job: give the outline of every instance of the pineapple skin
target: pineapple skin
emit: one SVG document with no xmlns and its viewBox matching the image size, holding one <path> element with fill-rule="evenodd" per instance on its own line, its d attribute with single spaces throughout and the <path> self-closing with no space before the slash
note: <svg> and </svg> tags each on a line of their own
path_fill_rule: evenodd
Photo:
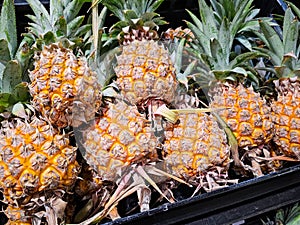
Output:
<svg viewBox="0 0 300 225">
<path fill-rule="evenodd" d="M 114 181 L 123 169 L 135 163 L 144 163 L 157 160 L 157 155 L 156 148 L 158 144 L 157 139 L 151 131 L 150 127 L 147 125 L 147 121 L 142 114 L 139 113 L 136 106 L 129 105 L 123 101 L 116 100 L 118 101 L 114 103 L 110 103 L 103 111 L 103 115 L 96 119 L 93 125 L 83 132 L 83 145 L 85 153 L 84 157 L 89 165 L 96 171 L 101 180 Z"/>
<path fill-rule="evenodd" d="M 6 224 L 7 225 L 32 225 L 32 222 L 30 216 L 28 215 L 28 211 L 25 210 L 21 208 L 16 206 L 8 205 L 5 211 L 5 213 L 9 220 L 8 221 Z"/>
<path fill-rule="evenodd" d="M 275 86 L 277 90 L 278 95 L 277 99 L 272 102 L 273 119 L 275 126 L 275 134 L 273 139 L 276 144 L 279 148 L 285 155 L 297 158 L 299 161 L 300 157 L 300 90 L 300 80 L 296 77 L 291 78 L 282 78 L 275 81 Z"/>
<path fill-rule="evenodd" d="M 49 119 L 53 125 L 62 128 L 72 125 L 73 126 L 78 126 L 87 121 L 94 119 L 95 113 L 100 106 L 101 102 L 101 88 L 97 81 L 96 75 L 90 70 L 84 57 L 78 58 L 75 56 L 71 50 L 63 47 L 55 43 L 48 46 L 44 46 L 43 50 L 38 54 L 35 55 L 35 66 L 34 70 L 30 72 L 29 76 L 31 81 L 29 85 L 30 93 L 33 98 L 32 101 L 33 106 L 45 117 Z"/>
<path fill-rule="evenodd" d="M 59 189 L 66 190 L 70 189 L 75 182 L 80 168 L 76 160 L 76 153 L 77 147 L 70 146 L 68 136 L 64 134 L 59 134 L 57 130 L 52 127 L 49 123 L 42 119 L 33 116 L 30 121 L 24 121 L 18 118 L 3 121 L 0 133 L 0 186 L 5 197 L 5 202 L 12 205 L 15 201 L 19 201 L 19 204 L 26 204 L 34 194 L 48 190 L 55 190 Z"/>
<path fill-rule="evenodd" d="M 131 104 L 140 105 L 149 99 L 153 98 L 162 100 L 167 103 L 170 103 L 174 100 L 178 83 L 176 79 L 175 70 L 169 56 L 168 52 L 163 45 L 158 44 L 158 42 L 151 40 L 149 41 L 144 40 L 140 41 L 133 41 L 128 45 L 122 47 L 122 53 L 117 58 L 117 65 L 115 68 L 117 78 L 116 82 L 120 89 L 121 93 Z"/>
<path fill-rule="evenodd" d="M 260 97 L 260 94 L 255 92 L 252 87 L 246 88 L 241 84 L 235 85 L 225 82 L 218 82 L 210 91 L 211 100 L 210 107 L 218 109 L 218 113 L 227 124 L 235 136 L 237 140 L 239 147 L 256 147 L 267 143 L 272 139 L 274 132 L 274 125 L 272 119 L 271 109 L 267 104 L 265 100 Z"/>
<path fill-rule="evenodd" d="M 214 117 L 205 113 L 183 113 L 178 116 L 179 123 L 173 125 L 171 129 L 165 131 L 165 141 L 163 145 L 164 159 L 165 168 L 170 173 L 176 176 L 192 182 L 198 182 L 197 178 L 201 175 L 205 174 L 209 171 L 217 168 L 222 168 L 222 171 L 228 171 L 230 160 L 230 147 L 227 143 L 227 138 L 225 132 L 219 127 L 217 122 Z"/>
</svg>

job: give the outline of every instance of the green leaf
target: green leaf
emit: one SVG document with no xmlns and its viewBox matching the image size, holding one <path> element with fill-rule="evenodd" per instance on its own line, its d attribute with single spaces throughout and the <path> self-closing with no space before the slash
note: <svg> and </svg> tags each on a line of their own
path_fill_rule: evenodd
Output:
<svg viewBox="0 0 300 225">
<path fill-rule="evenodd" d="M 175 57 L 175 70 L 178 74 L 179 73 L 181 72 L 182 64 L 183 50 L 185 42 L 185 39 L 181 39 L 179 43 L 176 47 L 177 47 L 177 49 Z"/>
<path fill-rule="evenodd" d="M 212 60 L 213 58 L 215 62 L 214 65 L 214 70 L 224 70 L 226 67 L 226 59 L 223 53 L 223 50 L 218 40 L 216 39 L 212 39 L 210 43 L 212 44 L 210 46 L 211 50 L 211 54 Z"/>
<path fill-rule="evenodd" d="M 30 98 L 30 95 L 28 87 L 26 83 L 22 82 L 22 83 L 17 84 L 14 88 L 12 92 L 13 95 L 16 100 L 16 101 L 23 102 L 28 102 Z"/>
<path fill-rule="evenodd" d="M 65 18 L 67 22 L 71 21 L 77 16 L 81 9 L 85 1 L 86 0 L 74 0 L 72 1 L 67 1 L 68 3 L 65 8 L 64 11 L 63 15 Z"/>
<path fill-rule="evenodd" d="M 55 43 L 56 42 L 56 38 L 53 32 L 52 31 L 48 31 L 48 32 L 44 34 L 43 38 L 46 45 L 48 45 L 52 43 Z"/>
<path fill-rule="evenodd" d="M 143 14 L 141 18 L 143 21 L 152 21 L 154 17 L 156 17 L 160 15 L 154 12 L 147 12 Z"/>
<path fill-rule="evenodd" d="M 233 42 L 233 37 L 234 37 L 230 32 L 229 22 L 228 19 L 224 18 L 219 29 L 219 32 L 218 37 L 219 43 L 222 49 L 222 55 L 219 55 L 218 61 L 223 62 L 224 62 L 223 66 L 224 66 L 229 64 L 229 58 L 230 52 L 232 48 Z"/>
<path fill-rule="evenodd" d="M 214 16 L 213 10 L 206 4 L 205 0 L 198 0 L 198 1 L 200 16 L 203 26 L 203 32 L 208 35 L 209 35 L 210 38 L 218 38 L 218 29 Z"/>
<path fill-rule="evenodd" d="M 288 8 L 285 13 L 283 25 L 283 39 L 284 53 L 294 52 L 295 53 L 297 48 L 297 44 L 299 35 L 299 23 L 298 21 L 294 19 L 294 16 L 290 8 Z"/>
<path fill-rule="evenodd" d="M 274 66 L 278 66 L 281 65 L 282 59 L 282 55 L 281 57 L 277 56 L 274 52 L 266 48 L 262 48 L 254 47 L 253 49 L 257 52 L 258 52 L 262 53 L 266 55 L 266 58 L 270 58 L 268 59 L 271 61 Z"/>
<path fill-rule="evenodd" d="M 62 36 L 66 37 L 67 33 L 67 22 L 64 17 L 61 16 L 56 22 L 54 25 L 55 27 L 55 32 L 57 37 L 62 37 Z"/>
<path fill-rule="evenodd" d="M 34 54 L 34 50 L 31 48 L 30 47 L 33 43 L 34 42 L 33 39 L 29 38 L 26 36 L 24 36 L 24 38 L 21 42 L 15 56 L 16 60 L 20 63 L 22 70 L 23 75 L 22 80 L 25 81 L 29 81 L 28 72 L 28 70 L 32 62 L 32 58 Z"/>
<path fill-rule="evenodd" d="M 283 77 L 290 77 L 294 74 L 292 73 L 293 71 L 291 69 L 284 65 L 282 66 L 275 66 L 274 68 L 276 72 L 277 75 L 278 73 L 278 76 Z"/>
<path fill-rule="evenodd" d="M 41 24 L 42 28 L 43 27 L 45 31 L 46 29 L 44 28 L 51 28 L 51 23 L 50 16 L 48 12 L 42 3 L 38 0 L 26 0 L 30 6 L 30 7 L 33 11 L 36 17 L 36 20 L 32 22 L 36 23 Z"/>
<path fill-rule="evenodd" d="M 91 30 L 92 25 L 90 24 L 86 24 L 82 26 L 76 31 L 75 36 L 79 36 L 80 37 L 84 35 L 86 33 Z"/>
<path fill-rule="evenodd" d="M 260 21 L 259 23 L 262 33 L 264 34 L 267 47 L 279 57 L 282 57 L 284 54 L 284 49 L 282 41 L 279 36 L 273 28 L 268 24 L 264 21 Z"/>
<path fill-rule="evenodd" d="M 213 8 L 216 13 L 215 14 L 217 20 L 220 25 L 221 23 L 221 22 L 223 19 L 225 14 L 225 10 L 223 6 L 220 2 L 215 0 L 211 0 L 210 2 Z"/>
<path fill-rule="evenodd" d="M 61 0 L 50 0 L 49 7 L 50 5 L 50 18 L 51 24 L 55 24 L 59 19 L 62 15 L 63 17 L 63 4 Z"/>
<path fill-rule="evenodd" d="M 252 4 L 253 0 L 248 1 L 246 0 L 245 0 L 241 2 L 241 3 L 238 7 L 233 19 L 232 18 L 231 25 L 231 29 L 230 29 L 233 36 L 235 37 L 238 32 L 239 32 L 240 28 L 241 25 L 245 22 L 248 15 L 250 11 L 250 8 Z"/>
<path fill-rule="evenodd" d="M 0 93 L 0 107 L 3 113 L 3 110 L 10 106 L 11 106 L 16 102 L 14 98 L 11 94 L 7 93 Z"/>
<path fill-rule="evenodd" d="M 248 63 L 248 61 L 252 59 L 256 59 L 260 57 L 264 57 L 268 58 L 269 56 L 263 53 L 257 52 L 247 52 L 240 54 L 235 57 L 230 63 L 230 68 L 234 68 L 242 65 L 246 63 Z"/>
<path fill-rule="evenodd" d="M 74 18 L 72 21 L 67 24 L 67 35 L 68 37 L 75 33 L 79 28 L 82 24 L 84 20 L 85 17 L 84 16 L 81 16 Z"/>
<path fill-rule="evenodd" d="M 203 32 L 203 25 L 201 21 L 199 21 L 201 20 L 196 17 L 198 16 L 196 16 L 190 11 L 186 9 L 186 10 L 191 18 L 194 24 L 195 24 L 194 26 L 199 30 Z M 193 24 L 191 23 L 187 21 L 186 20 L 187 24 Z"/>
<path fill-rule="evenodd" d="M 1 87 L 2 85 L 2 92 L 12 93 L 14 87 L 18 84 L 22 82 L 22 69 L 18 61 L 16 60 L 12 60 L 7 63 L 6 67 L 3 72 L 2 82 Z"/>
<path fill-rule="evenodd" d="M 10 52 L 9 49 L 7 40 L 3 39 L 1 39 L 0 42 L 0 63 L 4 65 L 10 60 L 11 60 Z"/>
<path fill-rule="evenodd" d="M 152 6 L 148 7 L 149 12 L 153 12 L 157 10 L 157 8 L 165 1 L 163 0 L 154 0 L 156 1 L 152 4 L 150 5 Z"/>
<path fill-rule="evenodd" d="M 15 53 L 17 49 L 17 38 L 16 17 L 15 12 L 14 1 L 12 0 L 4 0 L 2 6 L 0 20 L 0 39 L 6 39 L 8 43 L 9 50 L 11 59 L 14 58 Z"/>
<path fill-rule="evenodd" d="M 236 37 L 236 40 L 250 51 L 252 51 L 252 46 L 248 38 L 244 36 L 238 36 L 240 37 Z"/>
<path fill-rule="evenodd" d="M 135 19 L 139 18 L 135 11 L 133 10 L 124 10 L 124 15 L 126 20 L 130 21 L 131 19 Z"/>
<path fill-rule="evenodd" d="M 102 0 L 101 3 L 111 11 L 115 16 L 121 20 L 125 19 L 124 18 L 123 15 L 123 11 L 126 4 L 125 0 Z"/>
<path fill-rule="evenodd" d="M 98 19 L 98 28 L 99 30 L 104 28 L 104 25 L 107 14 L 107 7 L 103 7 L 103 8 L 100 13 Z"/>
<path fill-rule="evenodd" d="M 291 2 L 287 1 L 287 2 L 293 11 L 294 11 L 298 18 L 300 18 L 300 10 L 296 5 Z"/>
<path fill-rule="evenodd" d="M 230 70 L 231 72 L 243 75 L 246 77 L 247 76 L 247 72 L 244 68 L 240 67 L 235 67 L 234 69 Z"/>
<path fill-rule="evenodd" d="M 189 22 L 186 22 L 188 27 L 189 27 L 195 36 L 195 40 L 196 40 L 199 48 L 200 45 L 202 49 L 201 50 L 207 54 L 209 55 L 211 54 L 210 49 L 210 38 L 204 34 L 202 30 L 198 29 L 195 25 Z"/>
</svg>

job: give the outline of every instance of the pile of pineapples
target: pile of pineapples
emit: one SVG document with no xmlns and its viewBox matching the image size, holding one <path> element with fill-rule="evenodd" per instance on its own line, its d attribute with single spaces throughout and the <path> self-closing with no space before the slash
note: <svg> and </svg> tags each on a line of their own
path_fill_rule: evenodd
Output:
<svg viewBox="0 0 300 225">
<path fill-rule="evenodd" d="M 49 11 L 37 0 L 27 0 L 33 12 L 25 34 L 18 38 L 13 0 L 3 0 L 0 22 L 0 109 L 1 113 L 0 138 L 0 190 L 3 194 L 4 212 L 10 225 L 79 223 L 84 224 L 96 223 L 108 218 L 115 219 L 120 217 L 118 203 L 136 194 L 134 206 L 138 206 L 140 211 L 148 211 L 153 202 L 176 201 L 173 192 L 181 185 L 188 185 L 194 194 L 215 190 L 237 182 L 239 178 L 248 179 L 270 173 L 300 160 L 300 51 L 299 24 L 300 11 L 291 3 L 285 13 L 281 27 L 270 18 L 258 18 L 259 9 L 254 9 L 251 0 L 210 0 L 208 5 L 205 0 L 199 0 L 199 16 L 187 11 L 191 19 L 186 22 L 187 27 L 172 29 L 156 11 L 164 0 L 94 0 L 90 2 L 79 0 L 50 0 Z M 110 11 L 118 21 L 107 30 L 105 26 L 105 19 Z M 82 12 L 88 4 L 89 11 Z M 153 192 L 159 197 L 153 200 Z"/>
</svg>

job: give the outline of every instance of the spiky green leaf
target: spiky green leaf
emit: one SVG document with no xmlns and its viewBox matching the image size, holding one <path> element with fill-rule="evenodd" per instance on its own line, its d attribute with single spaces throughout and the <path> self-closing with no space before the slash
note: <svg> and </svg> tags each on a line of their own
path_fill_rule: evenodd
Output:
<svg viewBox="0 0 300 225">
<path fill-rule="evenodd" d="M 63 1 L 59 0 L 50 0 L 49 4 L 50 10 L 50 20 L 51 24 L 55 24 L 63 14 Z"/>
<path fill-rule="evenodd" d="M 12 104 L 16 103 L 16 101 L 13 96 L 9 93 L 0 93 L 0 112 L 1 112 L 5 111 L 8 107 L 14 105 Z"/>
<path fill-rule="evenodd" d="M 210 43 L 211 53 L 212 59 L 216 60 L 215 61 L 214 66 L 214 70 L 224 70 L 226 67 L 226 58 L 224 58 L 224 56 L 226 57 L 220 44 L 218 40 L 216 39 L 212 39 Z"/>
<path fill-rule="evenodd" d="M 75 36 L 75 37 L 77 36 L 81 37 L 82 36 L 86 33 L 91 30 L 91 26 L 93 25 L 90 24 L 86 24 L 82 26 L 76 31 Z"/>
<path fill-rule="evenodd" d="M 293 14 L 290 8 L 288 8 L 285 13 L 283 25 L 283 40 L 284 52 L 285 54 L 291 52 L 296 52 L 298 42 L 299 34 L 299 22 L 295 19 Z"/>
<path fill-rule="evenodd" d="M 259 23 L 262 33 L 264 34 L 267 47 L 279 57 L 284 55 L 284 47 L 282 41 L 280 37 L 272 27 L 264 21 L 260 21 Z"/>
<path fill-rule="evenodd" d="M 212 9 L 206 4 L 205 0 L 198 0 L 199 9 L 201 21 L 203 25 L 203 31 L 204 33 L 209 35 L 211 39 L 212 38 L 218 38 L 218 28 L 216 24 L 216 21 L 214 17 L 214 13 Z"/>
<path fill-rule="evenodd" d="M 300 9 L 293 3 L 289 1 L 287 1 L 287 2 L 293 11 L 293 13 L 294 11 L 296 15 L 299 19 L 300 17 Z"/>
<path fill-rule="evenodd" d="M 36 18 L 35 22 L 41 25 L 44 29 L 52 27 L 51 26 L 51 21 L 50 16 L 48 12 L 42 3 L 38 0 L 26 0 L 30 6 L 30 7 L 33 11 Z"/>
<path fill-rule="evenodd" d="M 85 16 L 78 16 L 68 23 L 67 30 L 67 35 L 68 37 L 72 35 L 72 33 L 73 35 L 75 31 L 79 29 L 82 24 L 84 20 Z"/>
<path fill-rule="evenodd" d="M 153 12 L 157 10 L 159 7 L 164 1 L 165 0 L 155 0 L 153 4 L 151 0 L 150 3 L 151 3 L 149 7 L 149 12 Z"/>
<path fill-rule="evenodd" d="M 269 56 L 263 53 L 257 52 L 246 52 L 241 54 L 240 54 L 235 57 L 231 62 L 230 60 L 230 68 L 232 68 L 232 69 L 236 67 L 243 67 L 242 65 L 246 63 L 248 63 L 248 61 L 252 59 L 256 59 L 261 57 L 265 57 L 265 58 L 269 57 Z"/>
<path fill-rule="evenodd" d="M 11 93 L 16 85 L 22 82 L 22 69 L 20 63 L 16 60 L 12 60 L 7 63 L 5 68 L 3 72 L 1 87 L 2 85 L 2 92 Z"/>
<path fill-rule="evenodd" d="M 72 21 L 78 14 L 82 8 L 83 4 L 87 1 L 85 0 L 74 0 L 72 1 L 65 1 L 68 3 L 65 7 L 63 15 L 65 17 L 66 21 Z"/>
<path fill-rule="evenodd" d="M 14 1 L 12 0 L 4 0 L 2 6 L 0 18 L 0 39 L 6 39 L 8 43 L 8 46 L 10 54 L 10 59 L 14 58 L 15 53 L 17 49 L 17 38 L 16 17 L 15 12 Z"/>
<path fill-rule="evenodd" d="M 61 16 L 61 18 L 60 16 L 56 22 L 55 21 L 54 28 L 55 26 L 54 31 L 57 37 L 66 37 L 67 35 L 67 22 L 64 17 Z"/>
<path fill-rule="evenodd" d="M 176 47 L 177 47 L 177 51 L 175 53 L 175 64 L 174 64 L 176 72 L 179 73 L 181 72 L 182 66 L 182 62 L 183 52 L 185 41 L 184 39 L 181 39 L 179 43 Z"/>
<path fill-rule="evenodd" d="M 250 51 L 252 51 L 252 45 L 247 37 L 243 36 L 240 36 L 236 38 L 236 40 Z"/>
<path fill-rule="evenodd" d="M 11 57 L 9 49 L 7 40 L 5 39 L 0 39 L 0 63 L 4 65 L 10 60 L 11 60 Z"/>
<path fill-rule="evenodd" d="M 130 21 L 132 19 L 137 19 L 138 17 L 137 13 L 133 10 L 124 10 L 124 16 L 126 20 Z"/>
<path fill-rule="evenodd" d="M 26 83 L 22 82 L 22 83 L 17 84 L 13 89 L 12 93 L 14 97 L 17 100 L 15 101 L 24 102 L 28 102 L 30 98 L 30 95 L 28 87 Z"/>
<path fill-rule="evenodd" d="M 218 60 L 220 63 L 221 61 L 223 65 L 222 66 L 228 65 L 229 63 L 229 57 L 231 50 L 233 42 L 233 38 L 234 36 L 231 32 L 231 31 L 228 19 L 226 18 L 224 18 L 219 29 L 218 38 L 220 45 L 220 46 L 222 49 L 222 55 L 219 56 Z"/>
</svg>

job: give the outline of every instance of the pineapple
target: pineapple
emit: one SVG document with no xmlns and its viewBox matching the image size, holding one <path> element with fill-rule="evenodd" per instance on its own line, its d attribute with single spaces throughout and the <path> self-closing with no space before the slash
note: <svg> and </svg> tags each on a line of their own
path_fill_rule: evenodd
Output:
<svg viewBox="0 0 300 225">
<path fill-rule="evenodd" d="M 86 59 L 83 57 L 77 58 L 70 49 L 65 48 L 57 44 L 52 44 L 49 46 L 45 46 L 44 48 L 36 58 L 34 70 L 29 73 L 31 82 L 29 85 L 30 92 L 33 97 L 32 102 L 33 106 L 45 117 L 48 118 L 51 123 L 61 128 L 71 125 L 78 126 L 85 122 L 94 119 L 96 110 L 101 105 L 101 100 L 100 85 L 98 84 L 96 75 L 89 69 Z M 73 110 L 74 104 L 76 104 L 76 110 Z"/>
<path fill-rule="evenodd" d="M 174 100 L 176 92 L 177 83 L 174 67 L 170 59 L 168 51 L 163 46 L 152 40 L 150 41 L 143 40 L 141 41 L 134 41 L 129 45 L 123 46 L 121 55 L 117 56 L 117 65 L 115 68 L 117 78 L 116 82 L 121 91 L 121 94 L 132 104 L 140 106 L 145 106 L 146 100 L 157 99 L 169 104 Z"/>
<path fill-rule="evenodd" d="M 97 81 L 97 76 L 89 68 L 85 57 L 77 57 L 71 47 L 84 47 L 81 39 L 86 40 L 83 35 L 90 30 L 89 24 L 81 25 L 84 19 L 84 16 L 76 16 L 84 2 L 78 0 L 74 1 L 51 1 L 50 9 L 57 8 L 48 13 L 44 6 L 37 0 L 30 0 L 28 1 L 36 16 L 28 16 L 34 21 L 44 21 L 44 23 L 31 23 L 27 37 L 31 38 L 32 45 L 35 51 L 34 64 L 34 68 L 30 73 L 30 82 L 29 87 L 32 98 L 32 103 L 35 108 L 54 125 L 60 128 L 71 126 L 78 126 L 94 118 L 96 112 L 101 103 L 100 85 Z M 72 114 L 74 105 L 76 105 L 76 110 Z M 66 27 L 61 26 L 66 23 Z"/>
<path fill-rule="evenodd" d="M 193 31 L 195 38 L 191 44 L 193 50 L 191 51 L 199 61 L 199 76 L 194 76 L 194 78 L 202 87 L 209 86 L 208 97 L 210 101 L 209 106 L 217 109 L 220 116 L 228 125 L 236 140 L 234 145 L 238 145 L 241 148 L 239 153 L 235 147 L 233 154 L 235 165 L 242 166 L 240 159 L 246 149 L 252 162 L 253 172 L 256 175 L 262 175 L 260 167 L 255 159 L 255 153 L 249 150 L 253 148 L 257 149 L 270 141 L 273 135 L 273 124 L 271 116 L 271 110 L 259 93 L 255 92 L 252 86 L 248 87 L 242 84 L 247 79 L 251 77 L 256 76 L 248 62 L 251 58 L 257 58 L 263 55 L 253 51 L 237 54 L 232 51 L 234 48 L 234 40 L 238 40 L 244 31 L 253 31 L 258 29 L 258 23 L 251 20 L 255 14 L 251 6 L 253 1 L 239 0 L 224 0 L 219 2 L 211 0 L 213 8 L 209 7 L 203 0 L 199 0 L 200 15 L 200 19 L 190 12 L 189 13 L 195 24 L 187 22 L 188 27 Z M 233 12 L 233 17 L 225 14 L 229 9 L 225 7 L 230 5 Z M 219 11 L 219 9 L 216 4 L 224 9 Z"/>
<path fill-rule="evenodd" d="M 175 176 L 183 179 L 192 184 L 197 184 L 209 191 L 224 185 L 218 184 L 218 181 L 225 180 L 230 161 L 230 147 L 227 141 L 227 137 L 225 131 L 220 128 L 216 120 L 213 116 L 203 112 L 197 112 L 197 108 L 186 113 L 178 113 L 178 122 L 169 129 L 165 131 L 165 141 L 163 145 L 164 159 L 163 163 L 165 164 L 166 170 Z M 211 179 L 205 179 L 206 176 L 211 176 Z M 209 183 L 204 184 L 205 180 Z M 213 179 L 216 182 L 212 182 Z"/>
<path fill-rule="evenodd" d="M 84 157 L 89 165 L 95 170 L 100 178 L 104 181 L 115 181 L 120 175 L 121 170 L 133 164 L 144 163 L 157 160 L 157 155 L 156 148 L 158 143 L 156 137 L 152 134 L 151 130 L 143 116 L 137 110 L 136 106 L 129 105 L 125 102 L 117 99 L 115 103 L 109 103 L 103 110 L 103 115 L 96 119 L 93 125 L 83 132 L 83 145 L 85 154 Z"/>
<path fill-rule="evenodd" d="M 116 83 L 118 86 L 122 95 L 132 104 L 138 105 L 140 109 L 144 109 L 153 102 L 147 100 L 155 99 L 164 101 L 167 104 L 174 100 L 177 83 L 174 67 L 170 59 L 169 53 L 162 44 L 158 44 L 156 40 L 158 39 L 157 29 L 162 25 L 166 23 L 155 11 L 163 1 L 141 0 L 128 1 L 122 0 L 117 0 L 113 1 L 101 1 L 105 6 L 112 11 L 115 16 L 121 20 L 111 27 L 111 36 L 117 38 L 121 44 L 121 54 L 117 56 L 117 64 L 115 68 L 115 72 L 117 77 Z"/>
<path fill-rule="evenodd" d="M 274 82 L 277 95 L 277 99 L 274 99 L 271 104 L 273 115 L 273 121 L 275 125 L 275 134 L 273 139 L 276 144 L 282 153 L 287 156 L 300 160 L 300 127 L 299 123 L 300 119 L 300 111 L 299 107 L 300 103 L 300 96 L 299 92 L 300 88 L 300 82 L 299 75 L 300 67 L 299 52 L 300 48 L 299 37 L 299 22 L 294 16 L 291 8 L 288 8 L 284 15 L 282 39 L 271 26 L 263 21 L 260 22 L 261 33 L 256 32 L 266 46 L 263 48 L 257 48 L 258 51 L 268 54 L 271 62 L 274 67 L 274 74 L 277 76 Z M 300 16 L 300 10 L 291 4 L 297 16 Z"/>
<path fill-rule="evenodd" d="M 4 194 L 10 197 L 9 199 L 14 200 L 29 196 L 34 193 L 49 189 L 64 188 L 70 187 L 74 183 L 78 169 L 78 165 L 76 161 L 76 148 L 69 144 L 69 140 L 67 135 L 62 135 L 46 121 L 33 116 L 30 121 L 17 118 L 11 120 L 3 120 L 1 128 L 1 141 L 0 145 L 1 149 L 1 160 L 0 164 L 1 174 L 1 185 L 4 190 Z"/>
</svg>

